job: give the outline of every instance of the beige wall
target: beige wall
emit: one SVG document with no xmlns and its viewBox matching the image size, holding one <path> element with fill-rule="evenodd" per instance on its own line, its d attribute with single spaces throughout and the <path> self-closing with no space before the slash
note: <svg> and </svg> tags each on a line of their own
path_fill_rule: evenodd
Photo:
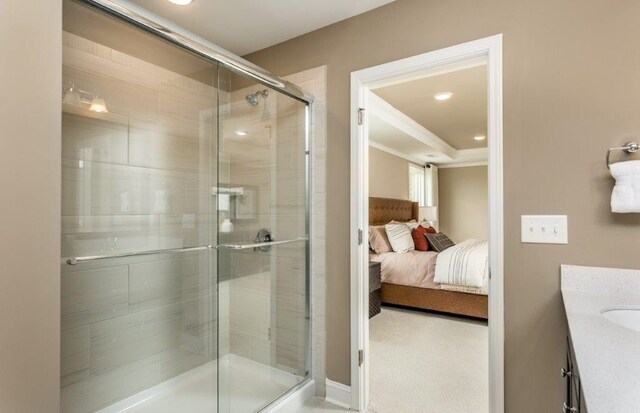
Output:
<svg viewBox="0 0 640 413">
<path fill-rule="evenodd" d="M 349 127 L 350 75 L 352 71 L 503 32 L 504 36 L 504 149 L 505 237 L 506 411 L 510 413 L 559 411 L 565 388 L 557 370 L 563 365 L 566 326 L 559 286 L 559 265 L 563 263 L 640 268 L 637 253 L 640 248 L 640 215 L 612 215 L 608 205 L 612 182 L 603 161 L 604 150 L 640 133 L 640 119 L 636 111 L 640 104 L 640 57 L 635 40 L 640 38 L 640 27 L 635 20 L 640 13 L 640 1 L 607 2 L 592 0 L 503 0 L 471 1 L 399 0 L 389 5 L 247 56 L 252 61 L 282 75 L 325 64 L 328 68 L 327 221 L 331 223 L 327 228 L 327 297 L 332 297 L 327 306 L 328 378 L 349 384 L 349 170 L 350 148 Z M 520 244 L 520 214 L 560 214 L 569 214 L 569 246 Z"/>
<path fill-rule="evenodd" d="M 61 57 L 61 0 L 3 0 L 0 4 L 0 52 L 2 59 L 0 74 L 0 228 L 0 362 L 0 410 L 9 412 L 49 413 L 58 411 L 59 385 L 59 358 L 60 322 L 59 318 L 60 284 L 59 260 L 60 248 L 60 143 Z"/>
<path fill-rule="evenodd" d="M 408 170 L 410 162 L 404 159 L 372 147 L 369 147 L 369 196 L 376 197 L 403 199 L 409 200 L 409 183 Z"/>
<path fill-rule="evenodd" d="M 476 239 L 488 239 L 488 179 L 486 166 L 475 166 L 477 167 L 440 168 L 438 172 L 439 192 L 438 212 L 439 216 L 439 230 L 445 233 L 457 243 L 471 238 Z"/>
</svg>

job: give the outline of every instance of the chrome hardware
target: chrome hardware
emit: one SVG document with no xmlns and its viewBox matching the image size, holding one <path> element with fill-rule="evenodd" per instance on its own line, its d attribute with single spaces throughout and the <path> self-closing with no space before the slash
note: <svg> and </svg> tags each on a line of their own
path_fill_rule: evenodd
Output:
<svg viewBox="0 0 640 413">
<path fill-rule="evenodd" d="M 266 228 L 261 228 L 258 232 L 255 239 L 255 243 L 264 244 L 268 245 L 259 246 L 254 248 L 254 252 L 258 249 L 263 252 L 269 252 L 272 246 L 267 243 L 275 242 L 270 229 Z"/>
<path fill-rule="evenodd" d="M 254 107 L 258 105 L 259 101 L 258 97 L 260 96 L 264 99 L 266 100 L 269 95 L 269 90 L 267 89 L 263 89 L 265 90 L 260 90 L 255 92 L 255 93 L 247 95 L 245 98 L 247 102 L 250 106 Z"/>
<path fill-rule="evenodd" d="M 238 72 L 296 99 L 309 103 L 313 103 L 313 97 L 292 83 L 280 78 L 216 45 L 196 36 L 132 3 L 113 0 L 81 0 L 82 2 L 132 23 L 162 38 L 187 49 L 197 54 L 219 62 L 225 67 Z"/>
<path fill-rule="evenodd" d="M 235 244 L 223 244 L 216 246 L 216 249 L 231 249 L 235 250 L 252 249 L 268 246 L 280 245 L 290 243 L 304 241 L 308 241 L 308 236 L 304 236 L 306 237 L 301 237 L 293 239 L 278 241 L 267 242 L 259 243 Z"/>
<path fill-rule="evenodd" d="M 358 229 L 358 245 L 362 245 L 363 241 L 363 233 L 362 229 Z"/>
<path fill-rule="evenodd" d="M 359 108 L 357 113 L 357 117 L 358 125 L 363 125 L 365 108 Z"/>
<path fill-rule="evenodd" d="M 114 254 L 95 256 L 73 257 L 64 259 L 64 262 L 69 265 L 76 265 L 82 262 L 129 257 L 155 255 L 159 254 L 178 253 L 209 250 L 213 248 L 210 244 L 205 246 L 191 247 L 182 248 L 166 249 L 153 250 L 137 252 L 133 252 Z"/>
<path fill-rule="evenodd" d="M 359 366 L 363 366 L 362 365 L 364 361 L 364 350 L 360 349 L 358 352 L 358 360 Z"/>
<path fill-rule="evenodd" d="M 606 164 L 608 169 L 610 169 L 610 155 L 612 151 L 620 150 L 628 154 L 638 152 L 640 149 L 640 144 L 637 142 L 629 142 L 624 145 L 625 146 L 619 147 L 617 147 L 609 148 L 606 155 Z"/>
<path fill-rule="evenodd" d="M 564 368 L 561 368 L 561 376 L 564 378 L 573 376 L 571 371 Z"/>
<path fill-rule="evenodd" d="M 563 406 L 563 413 L 572 412 L 576 412 L 579 410 L 575 407 L 569 407 L 564 401 Z"/>
</svg>

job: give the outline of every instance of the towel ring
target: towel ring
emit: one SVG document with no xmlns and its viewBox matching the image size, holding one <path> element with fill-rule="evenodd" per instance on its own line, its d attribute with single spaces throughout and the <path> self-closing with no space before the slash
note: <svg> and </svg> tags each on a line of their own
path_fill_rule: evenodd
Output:
<svg viewBox="0 0 640 413">
<path fill-rule="evenodd" d="M 623 151 L 628 154 L 638 152 L 640 149 L 640 145 L 638 142 L 632 141 L 634 142 L 629 142 L 624 145 L 625 146 L 619 147 L 609 148 L 606 155 L 606 161 L 607 169 L 610 169 L 610 155 L 612 151 L 620 150 Z"/>
</svg>

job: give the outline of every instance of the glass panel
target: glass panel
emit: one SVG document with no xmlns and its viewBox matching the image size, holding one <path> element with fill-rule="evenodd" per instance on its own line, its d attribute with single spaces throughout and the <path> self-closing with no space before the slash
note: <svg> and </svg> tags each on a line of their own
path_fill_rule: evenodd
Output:
<svg viewBox="0 0 640 413">
<path fill-rule="evenodd" d="M 100 256 L 211 245 L 216 238 L 215 212 L 210 191 L 216 181 L 217 65 L 76 2 L 64 1 L 62 116 L 62 257 Z M 196 252 L 178 252 L 81 262 L 73 266 L 62 263 L 61 412 L 91 412 L 110 406 L 119 411 L 133 405 L 127 412 L 214 412 L 216 407 L 216 355 L 215 254 L 206 248 Z"/>
<path fill-rule="evenodd" d="M 219 332 L 219 412 L 238 413 L 258 411 L 305 379 L 309 371 L 308 252 L 308 243 L 304 240 L 261 248 L 234 249 L 230 246 L 270 240 L 280 241 L 302 239 L 307 235 L 307 167 L 306 142 L 307 105 L 259 84 L 253 83 L 221 67 L 219 71 L 219 123 L 218 186 L 216 194 L 218 216 Z"/>
</svg>

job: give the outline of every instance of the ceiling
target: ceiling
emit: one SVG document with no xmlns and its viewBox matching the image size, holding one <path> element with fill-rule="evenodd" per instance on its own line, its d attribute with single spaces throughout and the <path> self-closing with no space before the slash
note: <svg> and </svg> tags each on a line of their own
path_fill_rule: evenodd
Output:
<svg viewBox="0 0 640 413">
<path fill-rule="evenodd" d="M 253 0 L 195 0 L 191 5 L 179 6 L 171 3 L 167 0 L 131 0 L 135 3 L 240 56 L 271 46 L 331 24 L 365 12 L 389 3 L 395 0 L 280 0 L 276 1 Z"/>
<path fill-rule="evenodd" d="M 414 120 L 457 150 L 487 147 L 486 139 L 482 141 L 477 141 L 472 138 L 479 135 L 487 136 L 487 74 L 486 65 L 475 67 L 411 81 L 374 90 L 373 92 L 394 107 Z M 453 92 L 452 98 L 442 101 L 435 100 L 433 96 L 441 92 Z"/>
<path fill-rule="evenodd" d="M 372 114 L 369 119 L 369 136 L 370 142 L 373 142 L 375 146 L 388 148 L 402 154 L 415 158 L 415 161 L 421 163 L 430 161 L 435 163 L 436 161 L 446 160 L 438 151 L 418 140 L 382 119 Z"/>
</svg>

